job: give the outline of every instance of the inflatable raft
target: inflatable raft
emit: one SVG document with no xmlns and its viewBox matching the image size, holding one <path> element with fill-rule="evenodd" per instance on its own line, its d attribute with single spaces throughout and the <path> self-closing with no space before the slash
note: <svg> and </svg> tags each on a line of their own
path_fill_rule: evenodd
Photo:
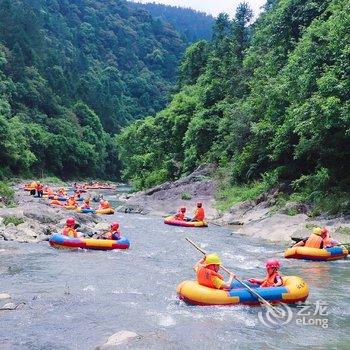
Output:
<svg viewBox="0 0 350 350">
<path fill-rule="evenodd" d="M 232 282 L 232 289 L 228 291 L 221 290 L 210 288 L 200 285 L 195 281 L 183 281 L 177 288 L 177 293 L 179 298 L 192 305 L 235 305 L 239 304 L 250 305 L 260 305 L 258 298 L 240 283 L 237 281 Z M 295 276 L 283 276 L 283 286 L 279 287 L 269 287 L 263 288 L 251 283 L 247 281 L 244 281 L 248 286 L 252 288 L 267 301 L 275 303 L 294 303 L 307 300 L 309 289 L 307 283 L 299 277 Z"/>
<path fill-rule="evenodd" d="M 171 216 L 164 219 L 164 223 L 169 225 L 187 227 L 207 227 L 208 225 L 206 221 L 200 221 L 196 222 L 179 220 L 176 219 L 172 216 Z"/>
<path fill-rule="evenodd" d="M 72 206 L 64 205 L 64 208 L 68 210 L 73 210 L 77 209 L 77 206 Z"/>
<path fill-rule="evenodd" d="M 76 210 L 77 212 L 82 213 L 95 213 L 96 211 L 96 210 L 91 208 L 89 209 L 84 209 L 80 207 L 79 206 Z"/>
<path fill-rule="evenodd" d="M 130 245 L 128 239 L 123 237 L 118 240 L 91 239 L 79 238 L 74 238 L 65 236 L 61 234 L 53 234 L 50 239 L 49 242 L 51 246 L 56 248 L 63 249 L 76 249 L 80 248 L 84 249 L 101 250 L 126 249 L 128 249 Z"/>
<path fill-rule="evenodd" d="M 60 196 L 59 196 L 57 200 L 62 201 L 67 201 L 68 199 L 68 197 Z M 55 196 L 53 195 L 49 195 L 48 198 L 49 199 L 53 200 Z M 83 201 L 83 197 L 79 197 L 81 198 L 76 198 L 76 201 Z"/>
<path fill-rule="evenodd" d="M 97 215 L 98 214 L 106 214 L 111 215 L 109 214 L 114 214 L 114 209 L 110 208 L 106 209 L 98 209 L 95 211 Z"/>
<path fill-rule="evenodd" d="M 324 261 L 328 261 L 337 260 L 345 258 L 348 254 L 348 250 L 342 247 L 333 247 L 322 249 L 313 248 L 307 247 L 293 247 L 285 250 L 285 258 L 303 259 L 307 260 Z"/>
</svg>

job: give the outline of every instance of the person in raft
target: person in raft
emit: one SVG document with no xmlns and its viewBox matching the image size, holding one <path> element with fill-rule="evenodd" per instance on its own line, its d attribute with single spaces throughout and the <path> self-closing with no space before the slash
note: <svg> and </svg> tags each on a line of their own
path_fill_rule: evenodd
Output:
<svg viewBox="0 0 350 350">
<path fill-rule="evenodd" d="M 266 266 L 267 274 L 265 278 L 266 279 L 261 280 L 252 278 L 252 279 L 247 280 L 251 283 L 257 284 L 261 287 L 278 287 L 283 285 L 283 281 L 279 272 L 280 265 L 281 266 L 279 261 L 275 259 L 271 259 L 266 262 Z"/>
<path fill-rule="evenodd" d="M 66 225 L 64 229 L 63 230 L 63 235 L 65 236 L 72 237 L 76 238 L 79 237 L 78 233 L 75 228 L 76 227 L 76 223 L 74 218 L 70 217 L 66 219 Z"/>
<path fill-rule="evenodd" d="M 109 231 L 102 236 L 102 239 L 113 240 L 119 240 L 121 237 L 121 235 L 119 231 L 119 223 L 117 222 L 113 222 Z"/>
<path fill-rule="evenodd" d="M 177 214 L 174 215 L 174 218 L 177 220 L 183 221 L 187 218 L 185 218 L 186 208 L 184 207 L 182 207 Z"/>
<path fill-rule="evenodd" d="M 68 199 L 65 205 L 71 207 L 77 207 L 78 205 L 77 201 L 75 200 L 75 196 L 73 195 L 71 195 Z"/>
<path fill-rule="evenodd" d="M 303 246 L 313 248 L 321 249 L 334 246 L 336 245 L 340 245 L 340 242 L 330 238 L 329 232 L 327 228 L 326 227 L 322 228 L 318 227 L 313 229 L 313 232 L 308 239 L 300 241 L 301 242 L 296 243 L 293 247 L 301 247 Z"/>
<path fill-rule="evenodd" d="M 60 200 L 59 202 L 59 198 L 58 196 L 54 196 L 53 199 L 49 204 L 51 205 L 55 205 L 62 206 L 62 204 Z"/>
<path fill-rule="evenodd" d="M 62 186 L 57 192 L 57 195 L 60 197 L 64 197 L 66 194 L 65 190 Z"/>
<path fill-rule="evenodd" d="M 193 219 L 190 221 L 204 221 L 205 215 L 204 209 L 202 204 L 203 203 L 199 202 L 197 204 L 197 209 L 195 210 L 195 214 Z"/>
<path fill-rule="evenodd" d="M 42 198 L 43 194 L 43 190 L 44 186 L 39 182 L 38 181 L 36 186 L 37 196 L 40 198 Z"/>
<path fill-rule="evenodd" d="M 211 288 L 217 289 L 230 290 L 232 282 L 236 275 L 231 274 L 227 283 L 225 283 L 223 276 L 218 273 L 221 264 L 221 260 L 219 256 L 215 253 L 210 253 L 212 254 L 205 255 L 205 257 L 196 263 L 193 268 L 197 275 L 197 282 L 201 285 Z"/>
<path fill-rule="evenodd" d="M 91 209 L 90 202 L 90 198 L 89 200 L 88 198 L 84 200 L 82 205 L 81 208 L 84 209 Z"/>
<path fill-rule="evenodd" d="M 99 208 L 99 210 L 104 209 L 109 209 L 111 208 L 110 204 L 107 200 L 101 199 L 100 202 L 98 210 Z"/>
</svg>

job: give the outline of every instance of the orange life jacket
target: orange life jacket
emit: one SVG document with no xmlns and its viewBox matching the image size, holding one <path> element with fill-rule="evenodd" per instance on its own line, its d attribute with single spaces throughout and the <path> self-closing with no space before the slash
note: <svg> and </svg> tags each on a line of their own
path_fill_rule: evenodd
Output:
<svg viewBox="0 0 350 350">
<path fill-rule="evenodd" d="M 77 204 L 78 203 L 74 200 L 76 199 L 68 199 L 66 205 L 69 206 L 76 206 Z"/>
<path fill-rule="evenodd" d="M 185 213 L 181 212 L 177 213 L 175 216 L 176 220 L 180 220 L 183 221 L 185 217 Z"/>
<path fill-rule="evenodd" d="M 41 184 L 37 184 L 36 189 L 38 191 L 42 191 L 43 189 L 43 185 Z"/>
<path fill-rule="evenodd" d="M 52 200 L 50 203 L 50 205 L 57 205 L 62 206 L 62 203 L 58 200 Z"/>
<path fill-rule="evenodd" d="M 207 287 L 216 289 L 212 281 L 213 277 L 217 277 L 222 280 L 223 280 L 223 276 L 216 272 L 203 266 L 201 268 L 200 266 L 197 272 L 197 280 L 199 284 Z"/>
<path fill-rule="evenodd" d="M 101 204 L 101 209 L 109 209 L 110 207 L 110 206 L 109 202 L 106 201 Z"/>
<path fill-rule="evenodd" d="M 202 208 L 197 208 L 195 212 L 195 216 L 194 219 L 198 221 L 203 221 L 205 217 L 204 209 Z"/>
<path fill-rule="evenodd" d="M 323 240 L 320 236 L 313 234 L 312 233 L 305 243 L 305 247 L 316 248 L 320 249 L 321 248 L 323 247 Z"/>
<path fill-rule="evenodd" d="M 272 275 L 267 275 L 266 277 L 260 286 L 263 287 L 272 287 L 276 283 L 276 279 L 277 277 L 281 277 L 279 272 L 275 271 Z"/>
<path fill-rule="evenodd" d="M 74 238 L 78 237 L 77 231 L 74 228 L 66 226 L 63 231 L 63 235 L 70 237 L 76 237 Z"/>
</svg>

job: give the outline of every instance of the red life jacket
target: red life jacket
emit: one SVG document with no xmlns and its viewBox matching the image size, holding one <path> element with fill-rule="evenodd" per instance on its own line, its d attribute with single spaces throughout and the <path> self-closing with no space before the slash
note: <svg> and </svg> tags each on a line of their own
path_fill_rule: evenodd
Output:
<svg viewBox="0 0 350 350">
<path fill-rule="evenodd" d="M 311 234 L 307 241 L 305 243 L 305 247 L 316 248 L 320 249 L 323 248 L 323 241 L 322 237 L 319 236 L 315 234 Z"/>
<path fill-rule="evenodd" d="M 197 280 L 199 284 L 207 287 L 216 289 L 212 281 L 213 277 L 217 277 L 222 280 L 223 280 L 223 276 L 216 272 L 203 266 L 197 270 Z"/>
<path fill-rule="evenodd" d="M 261 287 L 273 287 L 276 282 L 277 277 L 281 277 L 279 273 L 280 272 L 275 272 L 271 275 L 267 275 L 263 282 L 262 281 Z"/>
</svg>

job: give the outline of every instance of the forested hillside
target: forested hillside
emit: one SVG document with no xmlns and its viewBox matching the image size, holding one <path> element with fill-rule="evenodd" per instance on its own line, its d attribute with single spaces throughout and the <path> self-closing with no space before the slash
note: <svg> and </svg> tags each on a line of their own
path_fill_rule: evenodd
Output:
<svg viewBox="0 0 350 350">
<path fill-rule="evenodd" d="M 349 209 L 350 161 L 350 4 L 348 0 L 268 0 L 264 11 L 254 25 L 250 25 L 252 13 L 245 3 L 239 6 L 235 17 L 232 21 L 224 13 L 217 18 L 212 42 L 200 41 L 188 48 L 180 68 L 180 91 L 173 98 L 169 106 L 155 116 L 135 123 L 126 128 L 119 137 L 120 155 L 124 165 L 125 178 L 131 178 L 139 188 L 147 187 L 192 171 L 201 163 L 216 162 L 221 168 L 221 172 L 229 175 L 231 184 L 253 184 L 257 181 L 269 187 L 281 181 L 289 184 L 295 192 L 303 194 L 304 198 L 315 201 L 326 198 L 344 198 L 339 204 L 339 210 Z"/>
<path fill-rule="evenodd" d="M 212 35 L 212 29 L 214 22 L 214 17 L 205 13 L 194 10 L 190 8 L 184 8 L 176 6 L 172 6 L 155 3 L 140 3 L 135 0 L 134 5 L 140 8 L 142 8 L 150 12 L 155 18 L 159 18 L 166 22 L 171 23 L 180 34 L 185 42 L 190 43 L 203 39 L 210 40 Z"/>
<path fill-rule="evenodd" d="M 115 143 L 110 135 L 132 120 L 153 114 L 165 107 L 173 84 L 176 80 L 178 63 L 185 47 L 177 32 L 168 24 L 158 19 L 153 19 L 148 11 L 136 8 L 123 0 L 82 0 L 78 1 L 58 0 L 0 0 L 0 177 L 7 174 L 50 173 L 66 177 L 85 176 L 116 177 L 119 171 Z"/>
</svg>

